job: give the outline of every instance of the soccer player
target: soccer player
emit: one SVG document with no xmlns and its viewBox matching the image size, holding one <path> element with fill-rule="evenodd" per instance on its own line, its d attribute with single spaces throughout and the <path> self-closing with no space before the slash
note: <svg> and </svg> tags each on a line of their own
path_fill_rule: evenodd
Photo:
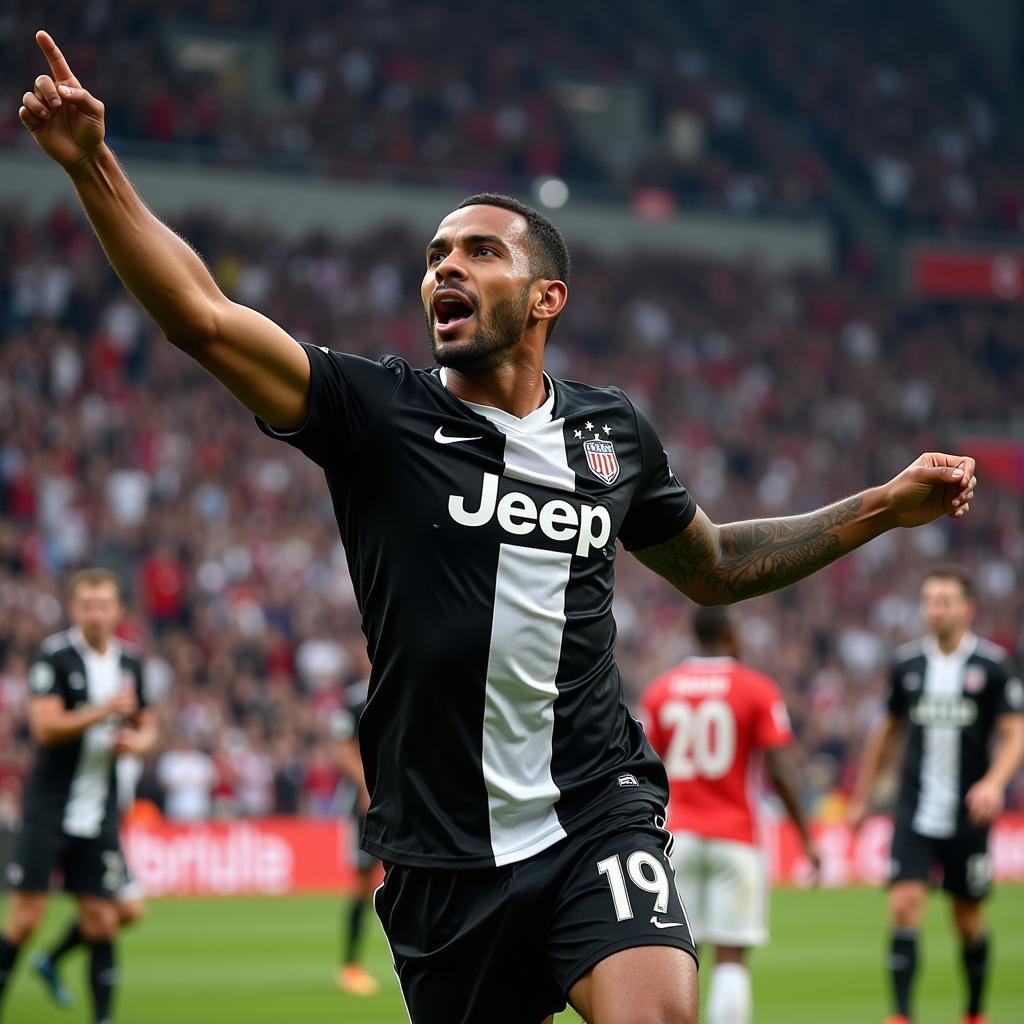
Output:
<svg viewBox="0 0 1024 1024">
<path fill-rule="evenodd" d="M 7 872 L 11 893 L 6 924 L 0 942 L 0 998 L 20 950 L 36 929 L 44 913 L 54 870 L 62 872 L 64 889 L 76 896 L 82 940 L 90 946 L 89 979 L 96 1022 L 109 1022 L 116 978 L 113 940 L 119 923 L 116 896 L 124 881 L 125 867 L 120 845 L 115 759 L 119 753 L 143 755 L 151 748 L 157 736 L 153 712 L 145 707 L 140 659 L 114 637 L 123 613 L 118 577 L 104 569 L 86 569 L 74 575 L 69 583 L 69 616 L 73 627 L 44 640 L 29 669 L 29 726 L 39 748 L 25 790 L 22 825 Z"/>
<path fill-rule="evenodd" d="M 69 990 L 64 987 L 59 976 L 60 963 L 67 954 L 85 943 L 80 920 L 76 919 L 71 922 L 62 938 L 47 950 L 39 952 L 32 957 L 32 967 L 56 1004 L 65 1008 L 72 1005 L 73 999 Z M 118 932 L 139 922 L 145 914 L 145 899 L 143 889 L 125 860 L 122 883 L 115 896 Z M 143 769 L 143 759 L 137 755 L 124 753 L 118 756 L 115 765 L 118 806 L 122 813 L 127 811 L 134 801 L 137 784 Z M 148 716 L 151 726 L 155 730 L 155 716 Z M 155 744 L 156 734 L 154 730 L 153 739 Z"/>
<path fill-rule="evenodd" d="M 359 962 L 366 911 L 373 894 L 378 860 L 361 847 L 360 841 L 370 803 L 357 737 L 358 726 L 367 702 L 369 677 L 348 685 L 345 691 L 344 706 L 331 718 L 330 729 L 335 742 L 336 759 L 348 785 L 354 842 L 353 859 L 357 876 L 357 889 L 351 900 L 343 930 L 342 960 L 337 973 L 337 984 L 341 989 L 355 995 L 372 996 L 379 992 L 379 984 Z"/>
<path fill-rule="evenodd" d="M 906 1024 L 911 1018 L 911 990 L 919 958 L 918 933 L 934 868 L 941 871 L 941 885 L 951 898 L 954 925 L 960 937 L 967 988 L 966 1024 L 983 1024 L 982 1008 L 990 948 L 982 906 L 991 889 L 992 867 L 988 845 L 990 825 L 1004 808 L 1004 792 L 1024 757 L 1024 689 L 1002 649 L 976 636 L 970 629 L 975 610 L 973 582 L 967 573 L 956 565 L 934 567 L 923 579 L 920 594 L 921 613 L 928 635 L 898 650 L 892 668 L 887 713 L 869 736 L 847 815 L 854 828 L 864 821 L 877 773 L 897 732 L 906 732 L 892 844 L 889 893 L 890 935 L 889 966 L 894 1012 L 889 1024 Z M 993 737 L 999 738 L 994 757 L 990 752 Z"/>
<path fill-rule="evenodd" d="M 295 446 L 325 469 L 374 667 L 359 742 L 371 799 L 362 845 L 387 866 L 376 900 L 411 1018 L 420 1024 L 544 1022 L 569 1000 L 585 1019 L 634 1024 L 693 1022 L 697 999 L 695 954 L 658 826 L 669 793 L 664 770 L 625 705 L 613 652 L 612 586 L 617 542 L 702 605 L 731 602 L 793 583 L 888 529 L 966 515 L 976 484 L 972 458 L 935 453 L 923 456 L 888 483 L 802 516 L 716 526 L 674 477 L 654 428 L 621 391 L 550 378 L 543 370 L 545 346 L 566 303 L 570 256 L 551 221 L 515 199 L 493 195 L 471 196 L 445 217 L 426 247 L 421 292 L 435 369 L 420 372 L 398 357 L 371 361 L 292 339 L 280 326 L 225 297 L 195 252 L 147 209 L 104 141 L 103 105 L 78 82 L 51 37 L 36 35 L 50 68 L 24 96 L 19 116 L 44 151 L 65 168 L 114 268 L 172 342 L 199 361 L 253 411 L 265 433 Z"/>
<path fill-rule="evenodd" d="M 815 874 L 821 866 L 783 749 L 793 740 L 785 704 L 775 682 L 738 662 L 739 643 L 731 616 L 725 607 L 698 608 L 692 621 L 699 652 L 655 679 L 645 691 L 643 703 L 648 739 L 665 764 L 670 786 L 668 827 L 674 838 L 672 862 L 695 941 L 714 944 L 715 953 L 706 1006 L 708 1024 L 749 1024 L 752 1014 L 751 986 L 746 963 L 748 949 L 766 942 L 768 886 L 759 840 L 758 815 L 759 780 L 763 767 L 799 833 L 805 854 Z"/>
</svg>

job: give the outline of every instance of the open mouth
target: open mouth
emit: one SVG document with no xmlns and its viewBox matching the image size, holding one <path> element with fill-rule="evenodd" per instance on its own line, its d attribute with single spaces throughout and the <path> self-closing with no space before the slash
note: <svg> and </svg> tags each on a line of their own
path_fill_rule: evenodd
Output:
<svg viewBox="0 0 1024 1024">
<path fill-rule="evenodd" d="M 438 333 L 445 335 L 453 333 L 474 316 L 475 312 L 473 305 L 463 294 L 453 289 L 447 289 L 436 292 L 431 301 Z"/>
</svg>

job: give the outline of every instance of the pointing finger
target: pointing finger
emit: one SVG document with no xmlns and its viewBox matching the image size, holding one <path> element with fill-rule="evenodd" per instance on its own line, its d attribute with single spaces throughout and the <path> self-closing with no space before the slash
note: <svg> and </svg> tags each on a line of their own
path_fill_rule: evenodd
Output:
<svg viewBox="0 0 1024 1024">
<path fill-rule="evenodd" d="M 36 40 L 46 58 L 54 77 L 58 81 L 65 81 L 74 80 L 74 76 L 63 54 L 53 39 L 47 32 L 41 30 L 36 33 Z"/>
</svg>

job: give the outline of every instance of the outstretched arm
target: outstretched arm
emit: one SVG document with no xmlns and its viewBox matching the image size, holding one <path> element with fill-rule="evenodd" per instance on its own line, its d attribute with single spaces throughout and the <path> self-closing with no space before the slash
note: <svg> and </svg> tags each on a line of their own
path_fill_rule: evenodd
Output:
<svg viewBox="0 0 1024 1024">
<path fill-rule="evenodd" d="M 637 558 L 691 599 L 702 605 L 726 604 L 773 591 L 799 581 L 889 529 L 921 525 L 946 514 L 958 520 L 967 513 L 977 483 L 973 458 L 928 452 L 890 482 L 808 514 L 775 519 L 754 520 L 717 526 L 700 509 L 687 528 L 670 541 L 634 552 Z"/>
<path fill-rule="evenodd" d="M 232 391 L 245 406 L 276 429 L 288 430 L 300 427 L 307 409 L 310 371 L 305 351 L 284 330 L 257 312 L 232 302 L 223 294 L 197 254 L 145 206 L 104 140 L 104 106 L 79 83 L 53 39 L 44 31 L 35 35 L 52 75 L 40 75 L 22 101 L 19 118 L 45 152 L 68 172 L 84 209 L 114 269 L 129 290 L 139 299 L 170 341 L 196 359 Z"/>
</svg>

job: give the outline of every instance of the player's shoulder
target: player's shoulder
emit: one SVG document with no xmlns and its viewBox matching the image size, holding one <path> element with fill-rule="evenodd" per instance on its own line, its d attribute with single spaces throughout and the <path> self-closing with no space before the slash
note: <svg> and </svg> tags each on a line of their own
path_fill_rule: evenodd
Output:
<svg viewBox="0 0 1024 1024">
<path fill-rule="evenodd" d="M 900 670 L 917 661 L 924 660 L 926 656 L 924 638 L 918 638 L 898 646 L 892 653 L 892 666 L 894 670 Z"/>
<path fill-rule="evenodd" d="M 41 641 L 38 647 L 37 656 L 53 660 L 74 651 L 74 645 L 69 630 L 63 630 L 48 636 Z"/>
<path fill-rule="evenodd" d="M 557 393 L 557 415 L 562 418 L 570 418 L 574 413 L 597 409 L 607 410 L 618 409 L 632 417 L 636 411 L 633 403 L 620 387 L 609 385 L 595 385 L 569 379 L 553 378 L 554 385 Z"/>
<path fill-rule="evenodd" d="M 648 682 L 643 691 L 643 701 L 649 705 L 663 699 L 667 693 L 672 680 L 680 675 L 682 666 L 677 665 L 662 672 Z"/>
<path fill-rule="evenodd" d="M 744 663 L 736 662 L 734 673 L 734 677 L 738 685 L 744 687 L 750 692 L 759 696 L 776 697 L 780 692 L 778 684 L 772 677 Z"/>
<path fill-rule="evenodd" d="M 121 649 L 121 659 L 122 663 L 141 673 L 143 667 L 144 653 L 141 646 L 130 640 L 118 639 Z"/>
<path fill-rule="evenodd" d="M 973 652 L 968 660 L 985 663 L 991 666 L 1001 668 L 1008 668 L 1010 664 L 1010 658 L 1008 652 L 1001 646 L 984 638 L 978 637 Z"/>
</svg>

